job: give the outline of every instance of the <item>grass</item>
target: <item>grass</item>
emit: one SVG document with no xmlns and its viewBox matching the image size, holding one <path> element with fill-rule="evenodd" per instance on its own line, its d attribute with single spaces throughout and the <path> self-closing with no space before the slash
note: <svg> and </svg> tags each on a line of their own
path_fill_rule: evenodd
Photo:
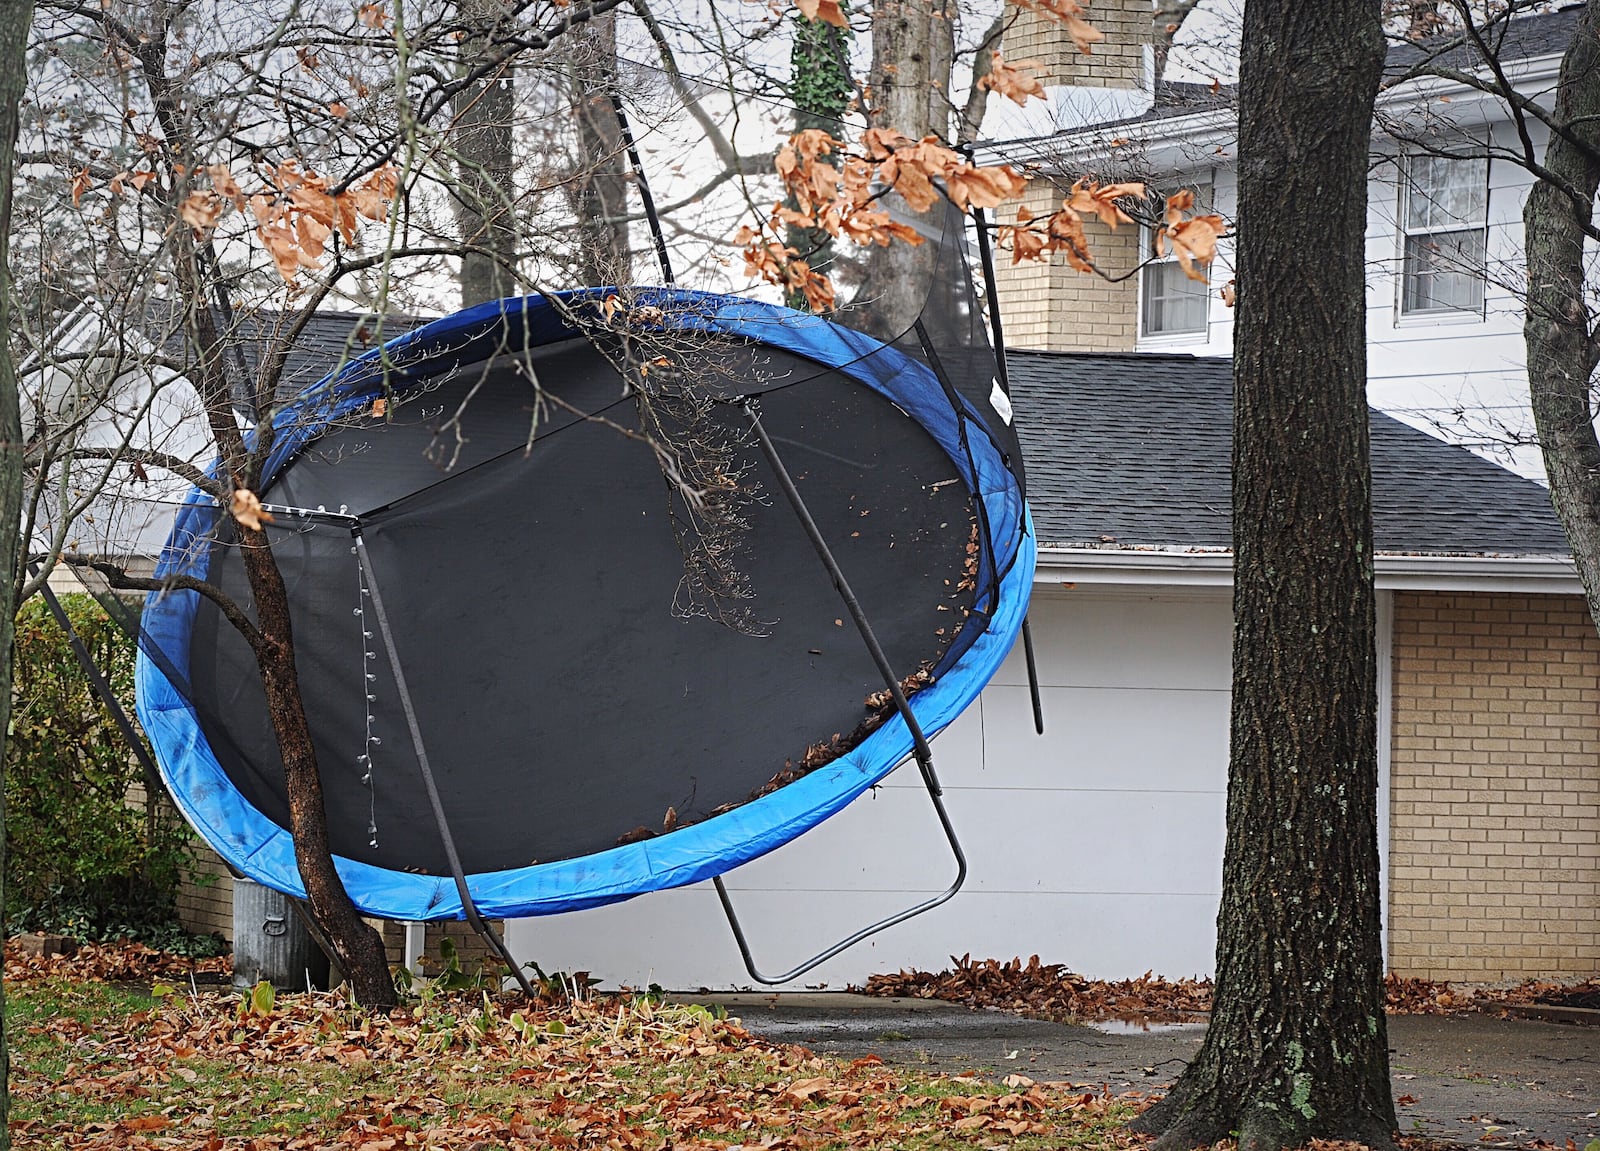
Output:
<svg viewBox="0 0 1600 1151">
<path fill-rule="evenodd" d="M 1107 1151 L 1130 1144 L 1120 1129 L 1139 1104 L 1014 1077 L 1006 1084 L 887 1066 L 874 1058 L 845 1062 L 763 1042 L 701 1008 L 616 999 L 536 1007 L 477 994 L 425 996 L 390 1016 L 365 1017 L 335 996 L 279 995 L 267 1010 L 251 1010 L 238 994 L 165 992 L 153 998 L 148 988 L 50 977 L 10 984 L 15 1139 L 18 1147 L 189 1147 L 209 1149 L 472 1147 L 483 1151 L 540 1147 L 628 1149 L 766 1147 L 788 1151 L 859 1148 L 1008 1148 L 1019 1151 L 1069 1147 Z"/>
</svg>

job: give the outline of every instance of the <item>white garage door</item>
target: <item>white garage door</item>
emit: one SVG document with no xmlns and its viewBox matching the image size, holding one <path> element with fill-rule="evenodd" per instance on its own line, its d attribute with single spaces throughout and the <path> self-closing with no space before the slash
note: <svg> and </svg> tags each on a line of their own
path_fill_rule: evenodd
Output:
<svg viewBox="0 0 1600 1151">
<path fill-rule="evenodd" d="M 884 932 L 831 960 L 798 983 L 839 987 L 903 967 L 942 969 L 954 954 L 1005 959 L 1033 954 L 1096 977 L 1132 977 L 1151 969 L 1173 977 L 1205 973 L 1212 966 L 1223 841 L 1231 622 L 1226 589 L 1167 594 L 1041 587 L 1031 610 L 1048 731 L 1035 736 L 1020 646 L 975 706 L 935 742 L 936 766 L 971 868 L 964 891 L 941 908 Z M 945 888 L 955 869 L 913 764 L 907 764 L 841 814 L 786 847 L 731 874 L 726 879 L 762 967 L 780 972 L 861 926 Z M 511 924 L 508 936 L 516 955 L 557 969 L 590 971 L 610 986 L 659 984 L 672 990 L 751 986 L 710 884 L 589 911 Z"/>
</svg>

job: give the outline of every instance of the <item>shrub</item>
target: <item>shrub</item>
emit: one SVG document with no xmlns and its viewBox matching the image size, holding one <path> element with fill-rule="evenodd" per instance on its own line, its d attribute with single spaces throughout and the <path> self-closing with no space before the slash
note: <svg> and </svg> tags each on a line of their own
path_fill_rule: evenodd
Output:
<svg viewBox="0 0 1600 1151">
<path fill-rule="evenodd" d="M 67 638 L 40 598 L 23 605 L 16 627 L 12 717 L 5 752 L 6 852 L 6 913 L 11 929 L 51 931 L 86 939 L 132 937 L 169 945 L 183 942 L 176 921 L 175 896 L 186 869 L 192 862 L 193 836 L 164 793 L 148 797 L 142 771 L 105 706 L 99 701 Z M 63 606 L 76 631 L 131 716 L 135 642 L 115 626 L 90 596 L 62 596 Z"/>
</svg>

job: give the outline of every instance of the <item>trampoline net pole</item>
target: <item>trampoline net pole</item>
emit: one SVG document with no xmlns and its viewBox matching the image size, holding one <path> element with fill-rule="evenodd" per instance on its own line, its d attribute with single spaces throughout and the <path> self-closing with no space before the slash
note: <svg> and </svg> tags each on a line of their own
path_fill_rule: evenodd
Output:
<svg viewBox="0 0 1600 1151">
<path fill-rule="evenodd" d="M 71 622 L 57 596 L 47 580 L 40 583 L 39 592 L 52 616 L 67 638 L 74 653 L 95 691 L 140 765 L 149 799 L 153 801 L 159 796 L 171 799 L 149 747 L 134 727 L 125 709 Z M 31 576 L 37 576 L 39 567 L 31 561 L 27 566 Z"/>
<path fill-rule="evenodd" d="M 998 299 L 992 246 L 985 214 L 981 208 L 973 208 L 984 280 L 987 308 L 993 340 L 999 385 L 1009 399 L 1011 392 L 1000 308 Z M 1044 735 L 1045 727 L 1040 684 L 1030 623 L 1026 616 L 1021 626 L 1036 734 Z"/>
<path fill-rule="evenodd" d="M 762 422 L 754 400 L 746 396 L 741 403 L 763 454 L 816 552 L 831 576 L 834 585 L 853 620 L 890 694 L 896 709 L 912 737 L 915 756 L 927 787 L 937 796 L 941 790 L 933 765 L 931 748 L 879 641 L 843 571 L 825 540 Z"/>
<path fill-rule="evenodd" d="M 620 132 L 649 227 L 663 282 L 668 286 L 676 283 L 665 238 L 656 204 L 647 179 L 620 93 L 616 88 L 612 86 L 608 95 Z"/>
<path fill-rule="evenodd" d="M 466 919 L 472 929 L 508 967 L 524 992 L 531 999 L 537 998 L 537 994 L 500 936 L 483 921 L 473 901 L 421 734 L 420 727 L 382 601 L 380 589 L 360 525 L 358 523 L 350 529 L 384 645 L 421 774 Z"/>
</svg>

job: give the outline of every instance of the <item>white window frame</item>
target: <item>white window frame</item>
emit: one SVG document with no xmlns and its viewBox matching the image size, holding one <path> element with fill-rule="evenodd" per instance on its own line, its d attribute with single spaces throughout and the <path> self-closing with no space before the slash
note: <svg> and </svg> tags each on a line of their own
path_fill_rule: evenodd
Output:
<svg viewBox="0 0 1600 1151">
<path fill-rule="evenodd" d="M 1486 315 L 1489 189 L 1489 161 L 1485 158 L 1453 159 L 1416 151 L 1402 157 L 1396 226 L 1397 266 L 1395 309 L 1400 321 L 1482 321 Z M 1469 203 L 1464 216 L 1448 203 L 1450 183 L 1425 185 L 1415 172 L 1420 164 L 1451 166 L 1458 175 L 1473 177 L 1472 185 L 1479 190 L 1475 203 Z M 1440 301 L 1424 293 L 1421 277 L 1429 277 L 1437 284 L 1447 277 L 1458 287 L 1467 287 L 1466 299 Z M 1440 263 L 1431 269 L 1419 266 L 1430 255 L 1436 256 Z M 1473 245 L 1475 251 L 1463 252 L 1462 242 Z"/>
<path fill-rule="evenodd" d="M 1183 277 L 1178 282 L 1194 289 L 1185 296 L 1192 300 L 1197 293 L 1202 303 L 1200 324 L 1193 328 L 1151 330 L 1148 323 L 1152 299 L 1153 281 L 1157 275 L 1170 279 L 1180 266 L 1169 245 L 1167 256 L 1148 260 L 1139 270 L 1137 300 L 1137 323 L 1138 339 L 1141 344 L 1175 344 L 1205 342 L 1209 337 L 1211 306 L 1211 289 L 1208 266 L 1202 268 L 1208 277 L 1204 283 Z M 1164 181 L 1172 192 L 1150 190 L 1149 199 L 1156 212 L 1164 211 L 1165 196 L 1185 187 L 1195 191 L 1197 210 L 1210 212 L 1215 196 L 1214 180 L 1209 173 L 1203 179 L 1198 176 Z M 1154 230 L 1144 227 L 1142 237 L 1142 251 L 1153 253 Z"/>
</svg>

